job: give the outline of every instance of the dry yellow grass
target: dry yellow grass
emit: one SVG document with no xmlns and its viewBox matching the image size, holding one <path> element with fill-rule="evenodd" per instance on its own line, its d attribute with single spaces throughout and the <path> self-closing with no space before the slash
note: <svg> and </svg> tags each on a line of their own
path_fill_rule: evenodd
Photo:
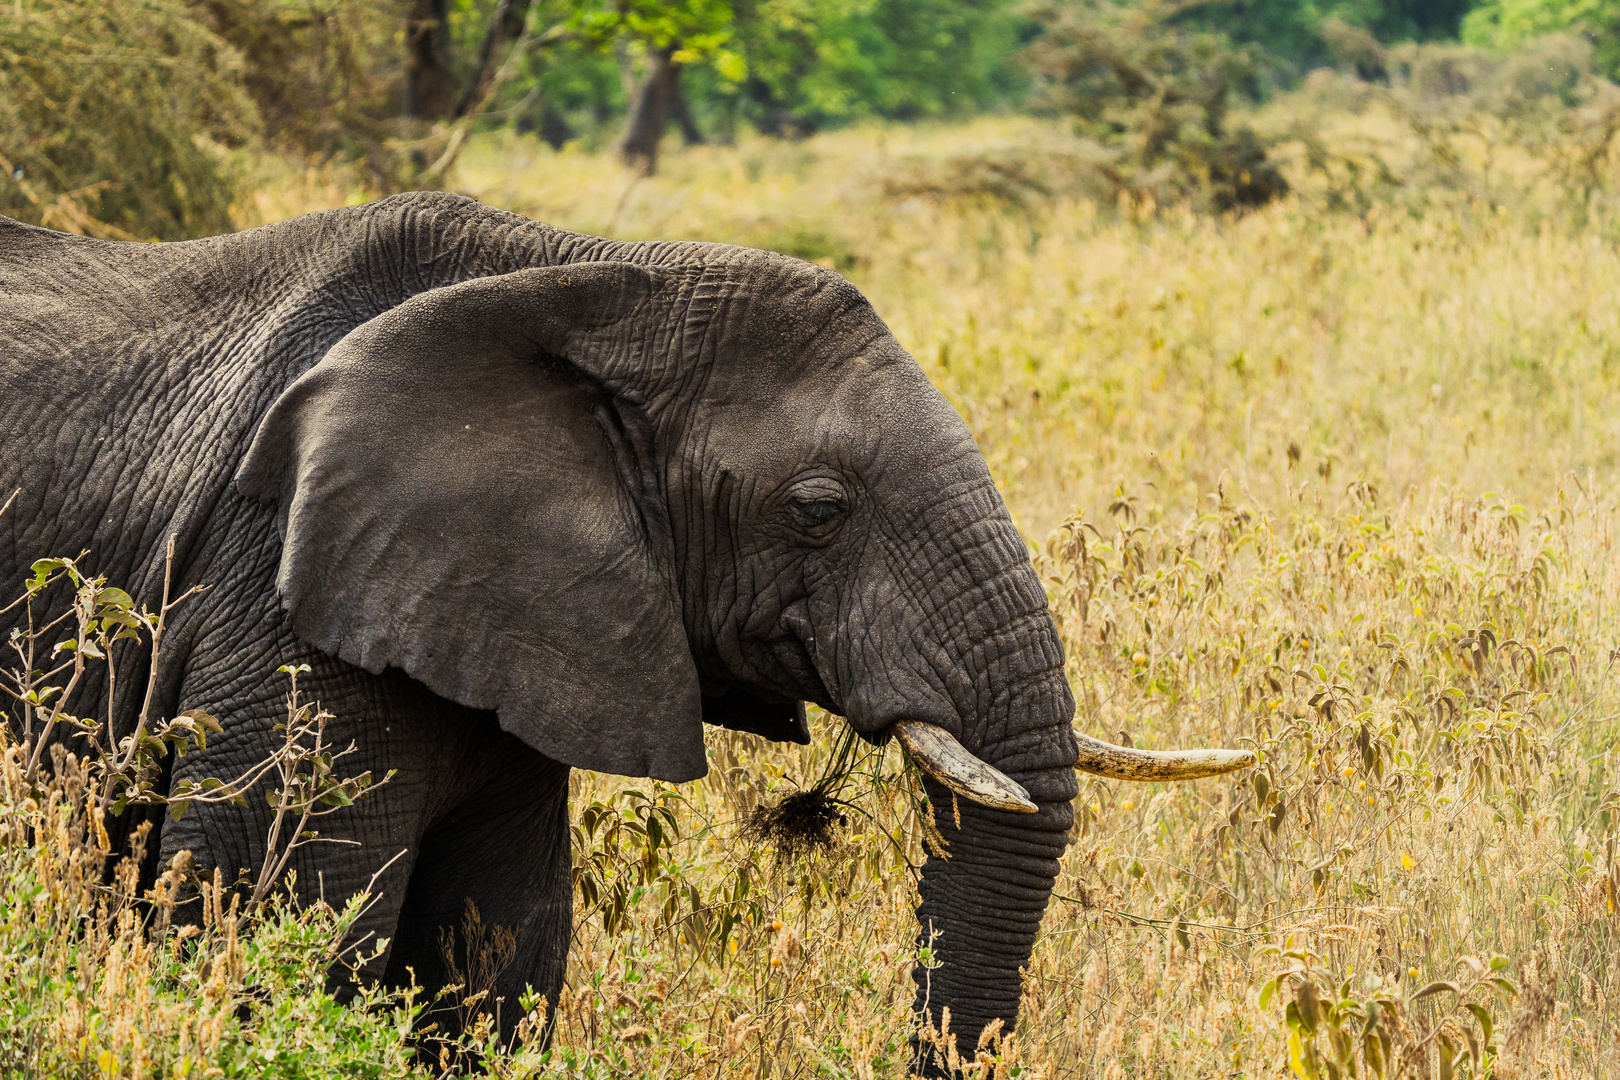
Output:
<svg viewBox="0 0 1620 1080">
<path fill-rule="evenodd" d="M 453 180 L 460 191 L 561 226 L 628 237 L 707 238 L 770 246 L 831 262 L 855 280 L 973 427 L 1016 518 L 1032 541 L 1065 637 L 1084 730 L 1149 745 L 1254 745 L 1265 759 L 1251 775 L 1179 785 L 1084 784 L 1075 839 L 1029 972 L 1025 1016 L 995 1075 L 1133 1077 L 1271 1076 L 1336 1054 L 1331 1027 L 1355 1032 L 1349 1052 L 1366 1061 L 1365 1002 L 1376 1001 L 1390 1074 L 1425 1075 L 1443 1043 L 1456 1047 L 1462 1075 L 1607 1077 L 1619 1073 L 1615 835 L 1620 822 L 1613 650 L 1620 576 L 1612 572 L 1620 256 L 1599 230 L 1525 221 L 1465 196 L 1433 191 L 1426 213 L 1325 214 L 1306 195 L 1235 220 L 1113 208 L 1061 195 L 1022 206 L 988 195 L 896 194 L 895 176 L 946 175 L 976 152 L 1029 154 L 1059 139 L 1033 121 L 987 120 L 965 128 L 840 131 L 798 145 L 759 141 L 671 154 L 659 176 L 637 180 L 610 160 L 501 137 L 473 144 Z M 915 811 L 892 753 L 855 784 L 848 842 L 834 854 L 778 865 L 735 844 L 739 818 L 758 802 L 818 776 L 837 724 L 809 751 L 714 734 L 714 770 L 672 806 L 685 837 L 668 850 L 615 849 L 582 832 L 603 881 L 623 881 L 624 921 L 608 934 L 598 904 L 582 922 L 552 1061 L 646 1076 L 888 1076 L 907 1033 Z M 277 177 L 241 214 L 255 221 L 358 197 L 326 174 Z M 1335 1009 L 1291 1047 L 1285 1004 L 1309 1011 L 1297 979 L 1260 999 L 1275 974 L 1296 967 Z M 1474 988 L 1494 1034 L 1448 988 L 1415 998 L 1434 979 L 1475 987 L 1498 954 L 1518 993 Z M 645 806 L 616 778 L 579 774 L 575 805 Z"/>
</svg>

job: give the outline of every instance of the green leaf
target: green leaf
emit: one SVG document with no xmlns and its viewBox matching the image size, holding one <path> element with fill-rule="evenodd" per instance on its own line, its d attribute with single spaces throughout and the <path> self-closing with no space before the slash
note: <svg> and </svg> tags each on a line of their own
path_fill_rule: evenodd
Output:
<svg viewBox="0 0 1620 1080">
<path fill-rule="evenodd" d="M 134 600 L 127 592 L 122 589 L 114 587 L 107 587 L 100 590 L 97 597 L 97 602 L 102 605 L 122 609 L 128 609 L 134 607 Z"/>
<path fill-rule="evenodd" d="M 1453 993 L 1459 993 L 1458 986 L 1448 981 L 1439 980 L 1430 983 L 1413 995 L 1413 1000 L 1416 1001 L 1443 991 L 1449 991 Z"/>
<path fill-rule="evenodd" d="M 738 54 L 729 50 L 721 50 L 714 55 L 712 62 L 715 71 L 724 79 L 732 83 L 741 83 L 747 78 L 748 68 L 746 61 Z"/>
<path fill-rule="evenodd" d="M 45 586 L 55 573 L 66 568 L 68 564 L 65 560 L 57 559 L 41 559 L 32 564 L 31 568 L 33 575 L 27 584 L 27 591 L 31 594 L 36 593 Z"/>
<path fill-rule="evenodd" d="M 1486 1046 L 1491 1046 L 1493 1028 L 1490 1014 L 1483 1006 L 1475 1003 L 1466 1003 L 1465 1008 L 1472 1013 L 1480 1024 Z"/>
<path fill-rule="evenodd" d="M 1278 988 L 1280 976 L 1270 980 L 1262 987 L 1259 997 L 1259 1008 L 1264 1011 L 1267 1008 L 1272 997 Z"/>
</svg>

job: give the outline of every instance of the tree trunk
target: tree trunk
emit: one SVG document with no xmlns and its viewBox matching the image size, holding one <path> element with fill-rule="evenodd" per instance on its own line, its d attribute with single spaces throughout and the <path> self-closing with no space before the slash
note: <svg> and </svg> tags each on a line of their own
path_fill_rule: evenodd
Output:
<svg viewBox="0 0 1620 1080">
<path fill-rule="evenodd" d="M 548 101 L 543 104 L 538 130 L 541 139 L 555 150 L 561 150 L 567 142 L 577 137 L 577 133 L 555 106 Z"/>
<path fill-rule="evenodd" d="M 477 110 L 490 90 L 496 76 L 496 60 L 503 45 L 522 37 L 532 0 L 499 0 L 483 42 L 476 66 L 456 107 L 455 116 L 459 118 Z"/>
<path fill-rule="evenodd" d="M 647 71 L 635 100 L 621 151 L 626 164 L 641 165 L 648 175 L 656 170 L 658 146 L 670 115 L 672 101 L 678 88 L 678 67 L 671 59 L 677 45 L 671 44 L 665 47 L 649 49 Z"/>
<path fill-rule="evenodd" d="M 676 80 L 671 101 L 671 113 L 682 134 L 683 140 L 686 146 L 703 145 L 706 141 L 701 130 L 697 126 L 690 110 L 689 104 L 679 85 L 679 70 L 677 66 L 675 73 Z"/>
<path fill-rule="evenodd" d="M 456 102 L 455 89 L 450 69 L 448 34 L 448 0 L 413 0 L 406 27 L 406 115 L 413 118 L 434 119 L 449 116 Z"/>
</svg>

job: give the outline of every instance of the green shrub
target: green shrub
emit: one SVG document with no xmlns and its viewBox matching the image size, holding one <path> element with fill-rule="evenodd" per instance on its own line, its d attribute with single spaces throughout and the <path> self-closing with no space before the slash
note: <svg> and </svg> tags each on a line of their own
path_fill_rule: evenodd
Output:
<svg viewBox="0 0 1620 1080">
<path fill-rule="evenodd" d="M 229 887 L 204 882 L 201 918 L 194 909 L 179 913 L 198 926 L 172 927 L 189 861 L 183 852 L 142 896 L 136 889 L 145 830 L 127 858 L 109 857 L 102 813 L 94 806 L 92 774 L 85 763 L 62 753 L 44 779 L 29 780 L 21 747 L 12 743 L 0 724 L 0 911 L 0 1075 L 49 1077 L 402 1077 L 419 1075 L 408 1035 L 421 1006 L 411 996 L 366 987 L 352 1004 L 341 1004 L 326 987 L 326 974 L 366 901 L 359 897 L 340 912 L 323 905 L 301 910 L 275 898 L 248 920 Z"/>
<path fill-rule="evenodd" d="M 239 57 L 228 45 L 193 19 L 183 0 L 13 0 L 0 31 L 0 213 L 63 230 L 114 238 L 177 239 L 227 230 L 234 185 L 224 144 L 239 140 L 256 129 L 256 115 L 238 80 Z"/>
</svg>

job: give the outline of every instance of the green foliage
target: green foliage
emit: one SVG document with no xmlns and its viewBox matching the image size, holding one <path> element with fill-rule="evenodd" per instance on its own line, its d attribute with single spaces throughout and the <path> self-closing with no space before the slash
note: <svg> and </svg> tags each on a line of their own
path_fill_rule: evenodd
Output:
<svg viewBox="0 0 1620 1080">
<path fill-rule="evenodd" d="M 1185 6 L 1168 0 L 1127 3 L 1120 0 L 1070 0 L 1045 3 L 1031 10 L 1046 32 L 1030 46 L 1027 55 L 1039 89 L 1037 102 L 1046 109 L 1074 117 L 1079 131 L 1116 151 L 1121 186 L 1197 195 L 1217 209 L 1261 205 L 1287 191 L 1287 184 L 1267 159 L 1265 146 L 1249 129 L 1228 127 L 1227 115 L 1234 98 L 1254 81 L 1256 66 L 1251 50 L 1234 45 L 1222 34 L 1187 28 L 1177 21 Z"/>
<path fill-rule="evenodd" d="M 419 1075 L 408 1034 L 422 1007 L 414 995 L 364 988 L 347 1004 L 336 999 L 328 989 L 326 971 L 342 958 L 340 945 L 365 909 L 365 898 L 355 898 L 340 912 L 322 905 L 301 910 L 279 900 L 266 904 L 252 921 L 239 916 L 237 902 L 221 903 L 228 891 L 204 883 L 200 905 L 178 901 L 188 858 L 177 857 L 152 888 L 138 894 L 139 863 L 148 833 L 141 829 L 127 858 L 109 859 L 101 814 L 88 799 L 94 777 L 82 763 L 63 755 L 51 775 L 36 783 L 26 778 L 21 751 L 0 729 L 0 911 L 0 1058 L 0 1073 L 70 1078 L 157 1076 L 178 1078 L 272 1076 L 298 1080 L 341 1076 L 387 1078 Z M 346 958 L 355 963 L 369 959 L 376 947 Z"/>
<path fill-rule="evenodd" d="M 764 130 L 807 129 L 872 116 L 907 120 L 966 111 L 1004 100 L 1016 92 L 1022 80 L 1011 59 L 1027 26 L 1011 4 L 998 0 L 756 0 L 738 5 L 738 44 L 750 67 L 742 111 Z"/>
<path fill-rule="evenodd" d="M 1502 52 L 1517 49 L 1536 37 L 1552 34 L 1575 32 L 1585 36 L 1597 46 L 1597 67 L 1612 77 L 1620 74 L 1620 3 L 1615 0 L 1483 0 L 1462 21 L 1461 36 L 1465 43 Z"/>
<path fill-rule="evenodd" d="M 503 90 L 503 99 L 525 127 L 543 127 L 548 121 L 559 139 L 568 137 L 557 118 L 596 143 L 594 132 L 617 123 L 628 103 L 620 66 L 631 71 L 640 48 L 679 45 L 683 92 L 703 124 L 729 134 L 740 121 L 772 134 L 801 135 L 822 127 L 875 117 L 905 120 L 962 113 L 1017 99 L 1025 81 L 1014 54 L 1033 29 L 1013 0 L 694 0 L 672 5 L 647 2 L 624 4 L 599 1 L 581 5 L 538 5 L 533 26 L 559 26 L 546 48 L 523 59 L 524 70 Z"/>
<path fill-rule="evenodd" d="M 1434 40 L 1455 37 L 1462 21 L 1475 0 L 1360 0 L 1354 4 L 1339 4 L 1330 9 L 1332 13 L 1348 20 L 1350 11 L 1365 14 L 1359 24 L 1374 32 L 1382 40 Z"/>
<path fill-rule="evenodd" d="M 1305 0 L 1218 0 L 1187 5 L 1183 17 L 1191 25 L 1225 34 L 1236 42 L 1256 46 L 1266 56 L 1268 81 L 1287 85 L 1310 68 L 1330 63 L 1334 58 L 1330 37 L 1335 24 L 1357 28 L 1382 41 L 1453 39 L 1473 0 L 1330 0 L 1324 4 Z"/>
<path fill-rule="evenodd" d="M 708 59 L 723 76 L 736 82 L 747 72 L 743 60 L 726 47 L 732 36 L 733 14 L 731 0 L 596 0 L 575 5 L 566 25 L 581 38 L 606 49 L 622 38 L 651 47 L 676 46 L 675 63 L 689 64 Z"/>
<path fill-rule="evenodd" d="M 256 130 L 255 112 L 239 83 L 240 58 L 234 50 L 195 19 L 184 0 L 14 0 L 0 24 L 0 213 L 74 232 L 111 237 L 175 239 L 227 230 L 234 180 L 222 144 L 238 142 Z"/>
</svg>

